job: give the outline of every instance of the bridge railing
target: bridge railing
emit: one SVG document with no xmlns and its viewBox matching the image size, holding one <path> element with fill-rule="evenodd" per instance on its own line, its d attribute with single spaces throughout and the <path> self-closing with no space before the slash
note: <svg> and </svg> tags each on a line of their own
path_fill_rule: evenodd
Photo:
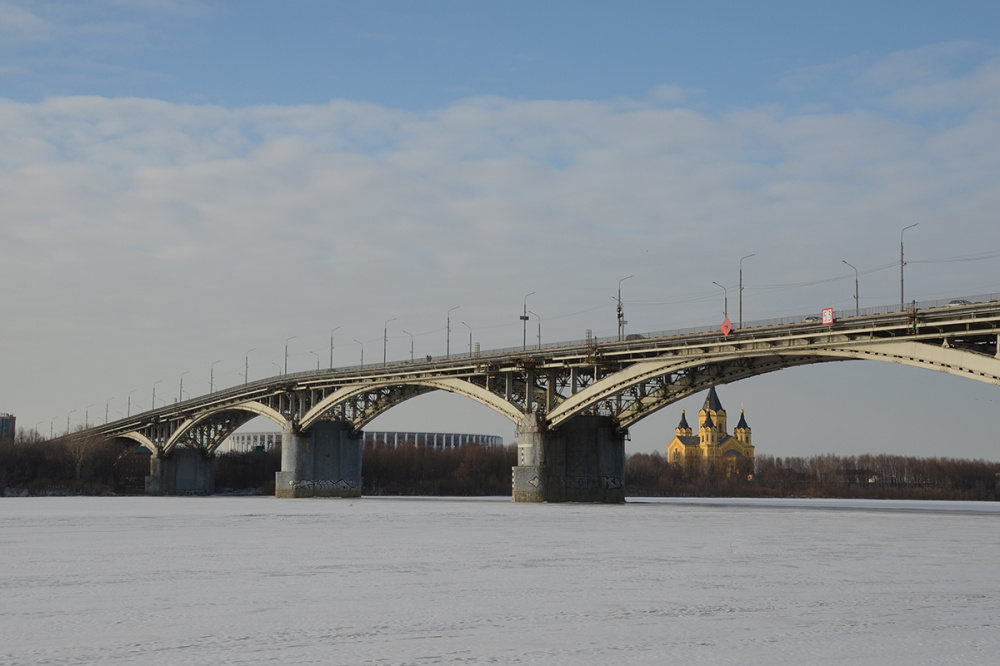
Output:
<svg viewBox="0 0 1000 666">
<path fill-rule="evenodd" d="M 462 362 L 481 358 L 500 357 L 540 351 L 583 347 L 589 344 L 600 346 L 612 344 L 628 344 L 631 340 L 619 341 L 616 335 L 574 340 L 493 349 L 476 352 L 453 353 L 448 356 L 430 356 L 414 363 L 451 361 Z M 838 310 L 834 312 L 835 320 L 870 317 L 908 311 L 977 304 L 1000 301 L 1000 293 L 911 302 L 902 308 L 897 304 L 855 309 Z M 786 325 L 818 323 L 820 312 L 792 316 L 746 321 L 737 329 L 748 333 L 752 330 Z M 262 379 L 220 390 L 213 394 L 221 397 L 268 386 L 279 380 L 294 380 L 324 374 L 330 370 L 315 371 L 311 370 Z M 712 334 L 721 334 L 719 323 L 705 326 L 690 327 L 640 333 L 634 342 L 640 343 L 650 339 Z M 184 407 L 185 403 L 202 403 L 207 396 L 204 395 L 152 410 L 146 414 L 159 412 L 168 413 Z M 339 366 L 333 371 L 346 373 L 377 369 L 381 366 L 377 362 L 365 365 Z M 387 367 L 410 365 L 408 360 L 389 361 Z M 127 418 L 108 425 L 132 420 Z"/>
</svg>

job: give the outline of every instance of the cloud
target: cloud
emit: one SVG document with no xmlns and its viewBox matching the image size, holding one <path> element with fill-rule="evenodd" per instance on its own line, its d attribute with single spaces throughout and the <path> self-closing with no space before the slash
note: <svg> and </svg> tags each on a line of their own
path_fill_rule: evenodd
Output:
<svg viewBox="0 0 1000 666">
<path fill-rule="evenodd" d="M 919 86 L 944 86 L 965 106 L 916 123 L 888 108 L 796 110 L 773 104 L 713 115 L 677 99 L 664 107 L 662 90 L 643 100 L 559 101 L 474 97 L 423 114 L 339 99 L 320 105 L 231 108 L 130 98 L 58 97 L 31 104 L 0 100 L 0 289 L 5 309 L 0 329 L 8 348 L 20 350 L 9 376 L 32 377 L 31 360 L 43 358 L 76 377 L 110 376 L 98 390 L 114 396 L 146 381 L 233 356 L 215 369 L 221 382 L 249 348 L 259 348 L 255 376 L 263 376 L 282 339 L 296 334 L 291 363 L 310 365 L 338 324 L 344 339 L 380 346 L 383 322 L 392 317 L 416 336 L 417 355 L 442 353 L 444 313 L 455 304 L 485 350 L 519 342 L 521 298 L 530 291 L 547 340 L 611 334 L 615 329 L 611 296 L 618 279 L 631 274 L 626 298 L 632 330 L 647 331 L 714 323 L 720 307 L 715 280 L 734 290 L 738 258 L 755 252 L 746 274 L 747 320 L 853 304 L 853 278 L 840 263 L 845 258 L 865 272 L 894 262 L 902 225 L 921 222 L 908 236 L 908 254 L 917 260 L 1000 247 L 994 214 L 1000 201 L 998 101 L 989 91 L 996 62 L 988 58 L 949 78 L 928 65 L 920 76 L 891 75 L 906 58 L 882 66 L 883 98 L 930 114 L 935 107 L 917 101 Z M 998 290 L 994 268 L 982 263 L 935 273 L 932 265 L 911 269 L 906 283 L 929 298 Z M 894 302 L 899 278 L 891 271 L 866 276 L 861 305 Z M 36 399 L 46 388 L 27 379 L 23 391 Z M 764 287 L 809 281 L 817 286 L 799 290 Z"/>
</svg>

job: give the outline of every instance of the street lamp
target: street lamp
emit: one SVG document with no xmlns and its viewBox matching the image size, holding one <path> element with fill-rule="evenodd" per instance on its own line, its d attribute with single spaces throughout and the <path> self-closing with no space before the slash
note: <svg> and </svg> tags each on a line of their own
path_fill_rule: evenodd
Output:
<svg viewBox="0 0 1000 666">
<path fill-rule="evenodd" d="M 905 266 L 904 257 L 903 232 L 908 229 L 916 226 L 920 223 L 915 223 L 902 228 L 900 235 L 900 274 L 901 312 L 905 309 L 904 286 L 904 264 Z"/>
<path fill-rule="evenodd" d="M 157 380 L 157 381 L 153 383 L 152 390 L 152 402 L 151 409 L 155 409 L 155 396 L 156 394 L 155 390 L 156 384 L 160 383 L 163 381 L 161 380 Z"/>
<path fill-rule="evenodd" d="M 469 351 L 470 359 L 472 356 L 472 349 L 473 335 L 472 328 L 466 323 L 463 320 L 461 323 L 469 329 Z"/>
<path fill-rule="evenodd" d="M 183 402 L 183 376 L 191 371 L 183 371 L 180 376 L 180 380 L 179 393 L 178 402 Z"/>
<path fill-rule="evenodd" d="M 114 397 L 111 397 L 107 399 L 106 403 L 105 424 L 106 426 L 108 422 L 108 418 L 109 406 L 110 401 L 114 399 Z"/>
<path fill-rule="evenodd" d="M 315 357 L 316 355 L 317 363 L 317 371 L 321 370 L 320 369 L 320 361 L 318 352 L 312 351 L 310 349 L 309 353 L 314 355 Z"/>
<path fill-rule="evenodd" d="M 356 339 L 352 340 L 357 343 L 361 346 L 360 359 L 360 367 L 362 368 L 364 367 L 363 362 L 363 358 L 364 350 L 363 343 Z"/>
<path fill-rule="evenodd" d="M 387 365 L 386 364 L 387 336 L 387 324 L 398 319 L 395 317 L 385 321 L 384 326 L 383 351 L 383 366 Z"/>
<path fill-rule="evenodd" d="M 855 301 L 856 307 L 855 316 L 857 317 L 859 314 L 859 295 L 858 282 L 859 284 L 858 275 L 858 269 L 851 264 L 845 260 L 842 260 L 842 264 L 843 263 L 854 269 L 855 273 Z"/>
<path fill-rule="evenodd" d="M 330 339 L 330 369 L 333 370 L 334 356 L 334 333 L 343 326 L 337 326 L 331 330 Z"/>
<path fill-rule="evenodd" d="M 210 370 L 210 394 L 214 393 L 214 365 L 222 361 L 220 360 L 211 363 Z"/>
<path fill-rule="evenodd" d="M 292 336 L 287 338 L 285 342 L 284 353 L 284 368 L 283 375 L 287 375 L 288 346 L 289 341 L 296 338 L 298 336 Z"/>
<path fill-rule="evenodd" d="M 92 403 L 86 407 L 85 414 L 85 420 L 84 427 L 85 429 L 89 428 L 89 407 L 94 406 L 94 404 Z"/>
<path fill-rule="evenodd" d="M 618 340 L 619 342 L 623 340 L 624 328 L 625 323 L 621 297 L 621 283 L 635 275 L 631 275 L 619 280 L 618 285 L 617 308 L 618 330 Z"/>
<path fill-rule="evenodd" d="M 256 347 L 246 351 L 245 356 L 245 371 L 244 375 L 245 383 L 246 385 L 248 382 L 248 363 L 249 353 L 256 350 Z"/>
<path fill-rule="evenodd" d="M 131 417 L 130 416 L 131 394 L 137 391 L 137 389 L 133 390 L 132 390 L 128 393 L 127 400 L 127 417 Z"/>
<path fill-rule="evenodd" d="M 75 408 L 74 410 L 70 410 L 67 415 L 67 421 L 66 434 L 69 435 L 70 431 L 70 415 L 76 411 Z"/>
<path fill-rule="evenodd" d="M 713 284 L 720 287 L 724 290 L 724 317 L 728 319 L 728 293 L 726 288 L 722 285 L 717 282 L 713 281 Z"/>
<path fill-rule="evenodd" d="M 272 362 L 272 365 L 275 366 L 278 371 L 278 375 L 276 376 L 282 376 L 282 366 L 275 362 Z"/>
<path fill-rule="evenodd" d="M 447 333 L 446 348 L 446 359 L 450 358 L 450 313 L 454 310 L 459 308 L 462 306 L 454 306 L 447 311 L 447 320 L 446 329 Z"/>
<path fill-rule="evenodd" d="M 526 301 L 527 297 L 533 295 L 538 292 L 534 291 L 529 293 L 524 296 L 523 309 L 523 313 L 521 317 L 523 331 L 522 350 L 526 350 L 526 324 L 529 318 L 527 314 Z"/>
<path fill-rule="evenodd" d="M 536 317 L 538 324 L 538 334 L 537 332 L 538 340 L 538 349 L 541 350 L 541 317 L 536 313 L 532 311 L 527 311 Z"/>
<path fill-rule="evenodd" d="M 742 261 L 747 258 L 753 257 L 756 254 L 752 254 L 741 257 L 739 264 L 739 327 L 742 328 L 743 319 L 742 316 L 742 293 L 743 289 L 742 272 Z"/>
<path fill-rule="evenodd" d="M 414 360 L 414 335 L 404 330 L 402 332 L 410 336 L 411 338 L 411 350 L 410 348 L 411 364 Z"/>
</svg>

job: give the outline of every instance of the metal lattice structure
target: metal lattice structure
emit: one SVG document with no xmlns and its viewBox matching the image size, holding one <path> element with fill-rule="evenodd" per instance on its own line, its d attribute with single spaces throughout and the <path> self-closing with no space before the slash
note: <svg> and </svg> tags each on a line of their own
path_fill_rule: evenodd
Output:
<svg viewBox="0 0 1000 666">
<path fill-rule="evenodd" d="M 843 318 L 829 325 L 807 320 L 745 328 L 725 336 L 720 331 L 658 336 L 633 340 L 549 345 L 543 349 L 493 352 L 456 358 L 301 373 L 254 382 L 140 414 L 92 429 L 105 436 L 132 439 L 162 457 L 176 447 L 196 448 L 211 454 L 228 435 L 256 416 L 265 416 L 280 426 L 306 430 L 319 420 L 343 421 L 358 431 L 380 414 L 409 399 L 440 389 L 466 396 L 519 423 L 526 413 L 542 415 L 551 430 L 577 415 L 609 416 L 622 431 L 658 410 L 713 386 L 802 365 L 848 360 L 874 360 L 904 364 L 1000 385 L 998 342 L 1000 302 L 988 302 Z"/>
</svg>

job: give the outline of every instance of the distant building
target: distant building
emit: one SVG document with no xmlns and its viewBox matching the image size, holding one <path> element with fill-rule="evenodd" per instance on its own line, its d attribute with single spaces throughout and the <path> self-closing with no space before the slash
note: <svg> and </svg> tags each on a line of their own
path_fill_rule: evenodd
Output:
<svg viewBox="0 0 1000 666">
<path fill-rule="evenodd" d="M 456 448 L 465 444 L 474 443 L 489 446 L 504 446 L 503 437 L 494 435 L 446 433 L 419 432 L 364 431 L 364 446 L 373 446 L 380 441 L 392 449 L 404 443 L 411 443 L 417 446 L 425 446 L 437 449 L 445 449 Z"/>
<path fill-rule="evenodd" d="M 732 436 L 727 433 L 727 415 L 719 400 L 716 390 L 712 387 L 699 414 L 698 421 L 698 435 L 693 434 L 683 411 L 673 439 L 669 442 L 667 450 L 668 460 L 673 463 L 688 463 L 696 460 L 720 468 L 732 468 L 735 462 L 742 459 L 748 459 L 752 463 L 754 459 L 754 447 L 752 443 L 751 430 L 747 423 L 742 408 L 739 421 Z"/>
<path fill-rule="evenodd" d="M 10 414 L 0 414 L 0 439 L 14 439 L 16 432 L 16 417 Z"/>
<path fill-rule="evenodd" d="M 363 442 L 365 446 L 373 446 L 377 443 L 382 443 L 392 449 L 404 443 L 411 443 L 417 446 L 427 446 L 438 449 L 456 448 L 467 443 L 477 443 L 489 446 L 503 446 L 504 442 L 501 436 L 480 434 L 397 431 L 363 431 Z M 231 435 L 219 446 L 218 453 L 236 452 L 243 453 L 259 450 L 268 451 L 281 442 L 281 432 L 242 432 Z"/>
<path fill-rule="evenodd" d="M 269 451 L 277 444 L 281 443 L 281 432 L 241 432 L 235 433 L 222 442 L 217 452 L 222 453 L 234 452 L 239 453 L 246 453 L 259 450 L 262 451 Z"/>
</svg>

